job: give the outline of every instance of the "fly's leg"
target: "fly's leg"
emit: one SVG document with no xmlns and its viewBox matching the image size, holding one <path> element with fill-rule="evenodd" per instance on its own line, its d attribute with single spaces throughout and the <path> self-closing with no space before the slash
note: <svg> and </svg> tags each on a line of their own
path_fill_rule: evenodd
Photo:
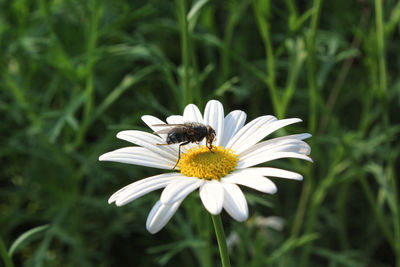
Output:
<svg viewBox="0 0 400 267">
<path fill-rule="evenodd" d="M 186 142 L 180 144 L 179 147 L 178 153 L 179 153 L 178 155 L 178 159 L 175 165 L 172 169 L 173 171 L 178 164 L 180 160 L 180 156 L 181 152 L 180 154 L 181 150 L 181 146 L 182 146 L 186 145 L 190 143 L 190 141 L 186 141 Z"/>
<path fill-rule="evenodd" d="M 207 146 L 207 148 L 211 151 L 209 152 L 214 152 L 212 150 L 213 146 L 212 143 L 208 143 Z"/>
</svg>

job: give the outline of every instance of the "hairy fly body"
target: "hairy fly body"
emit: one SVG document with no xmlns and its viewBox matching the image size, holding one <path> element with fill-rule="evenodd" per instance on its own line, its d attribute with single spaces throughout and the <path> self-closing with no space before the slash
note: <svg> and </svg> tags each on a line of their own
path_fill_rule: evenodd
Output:
<svg viewBox="0 0 400 267">
<path fill-rule="evenodd" d="M 186 122 L 182 124 L 157 124 L 152 126 L 164 127 L 168 128 L 153 132 L 156 134 L 167 134 L 166 143 L 168 144 L 157 144 L 160 145 L 164 145 L 175 144 L 180 143 L 179 147 L 179 151 L 178 160 L 173 168 L 174 170 L 180 160 L 180 156 L 181 146 L 186 145 L 190 143 L 196 143 L 201 142 L 206 137 L 206 145 L 211 152 L 212 148 L 212 144 L 215 138 L 215 131 L 211 126 L 196 122 Z"/>
</svg>

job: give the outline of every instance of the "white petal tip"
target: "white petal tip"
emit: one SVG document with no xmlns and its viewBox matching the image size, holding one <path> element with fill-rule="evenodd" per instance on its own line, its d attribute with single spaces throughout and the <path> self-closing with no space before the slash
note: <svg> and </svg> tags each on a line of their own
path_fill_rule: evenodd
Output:
<svg viewBox="0 0 400 267">
<path fill-rule="evenodd" d="M 162 228 L 158 229 L 154 229 L 150 227 L 148 227 L 146 226 L 147 231 L 151 234 L 155 234 L 159 232 Z"/>
<path fill-rule="evenodd" d="M 126 205 L 126 204 L 130 202 L 120 201 L 118 199 L 116 200 L 115 201 L 115 205 L 119 207 L 122 206 Z"/>
<path fill-rule="evenodd" d="M 152 116 L 148 115 L 142 115 L 141 118 L 143 122 L 144 120 L 145 122 L 146 118 L 150 118 Z"/>
<path fill-rule="evenodd" d="M 101 161 L 113 161 L 113 152 L 109 152 L 104 154 L 100 156 L 99 156 L 98 160 Z"/>
<path fill-rule="evenodd" d="M 122 132 L 118 132 L 116 135 L 117 138 L 122 139 L 123 139 L 124 135 L 125 135 L 124 131 L 120 131 Z"/>
<path fill-rule="evenodd" d="M 277 192 L 277 188 L 273 188 L 275 189 L 272 189 L 267 193 L 271 194 L 275 194 Z"/>
<path fill-rule="evenodd" d="M 239 222 L 243 222 L 247 220 L 248 219 L 248 215 L 240 217 L 236 217 L 235 220 Z"/>
<path fill-rule="evenodd" d="M 219 215 L 221 213 L 222 209 L 222 206 L 220 209 L 216 209 L 214 210 L 208 209 L 206 208 L 209 213 L 213 215 Z"/>
<path fill-rule="evenodd" d="M 203 202 L 203 204 L 204 206 L 208 212 L 214 215 L 217 215 L 221 213 L 222 209 L 222 202 L 221 205 L 218 205 L 216 202 L 215 205 L 212 205 L 208 204 L 208 206 L 205 206 Z"/>
</svg>

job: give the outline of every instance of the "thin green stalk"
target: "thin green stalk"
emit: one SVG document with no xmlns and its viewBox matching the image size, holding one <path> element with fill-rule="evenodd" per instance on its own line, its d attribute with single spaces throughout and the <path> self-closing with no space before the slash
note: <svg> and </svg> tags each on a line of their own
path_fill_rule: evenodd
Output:
<svg viewBox="0 0 400 267">
<path fill-rule="evenodd" d="M 315 38 L 322 4 L 322 0 L 314 0 L 313 5 L 313 9 L 314 11 L 311 20 L 310 31 L 306 41 L 307 59 L 307 66 L 309 89 L 309 132 L 314 133 L 316 128 L 317 114 L 318 89 L 317 86 L 316 80 L 315 51 Z M 313 173 L 314 167 L 310 165 L 308 179 L 307 179 L 302 191 L 300 204 L 302 204 L 297 211 L 296 218 L 302 218 L 296 224 L 292 231 L 292 235 L 297 235 L 305 217 L 306 206 L 309 201 L 310 197 L 314 190 L 314 180 Z M 313 206 L 313 202 L 312 200 L 310 209 L 311 218 L 307 220 L 305 227 L 307 232 L 313 228 L 317 208 Z M 306 245 L 303 251 L 301 261 L 301 266 L 306 266 L 308 265 L 310 249 L 311 245 Z M 311 147 L 313 142 L 311 139 L 310 143 Z"/>
<path fill-rule="evenodd" d="M 87 132 L 93 111 L 94 101 L 94 66 L 96 61 L 95 52 L 96 45 L 98 37 L 98 26 L 100 18 L 102 14 L 102 9 L 97 4 L 96 0 L 92 0 L 90 3 L 91 7 L 91 13 L 90 22 L 88 26 L 87 33 L 88 38 L 86 46 L 87 46 L 86 52 L 87 54 L 86 70 L 85 93 L 85 97 L 86 95 L 84 110 L 82 124 L 80 128 L 74 143 L 74 147 L 78 147 L 82 142 Z"/>
<path fill-rule="evenodd" d="M 392 234 L 386 220 L 374 196 L 373 190 L 371 188 L 366 179 L 366 177 L 360 174 L 359 177 L 358 181 L 360 182 L 365 195 L 371 207 L 376 219 L 379 226 L 380 227 L 383 234 L 390 245 L 395 251 L 395 246 L 394 242 L 394 238 L 393 240 Z"/>
<path fill-rule="evenodd" d="M 297 10 L 296 3 L 293 1 L 295 0 L 285 0 L 285 3 L 287 8 L 290 15 L 289 18 L 293 18 L 294 21 L 296 19 L 298 15 L 297 16 L 298 12 Z"/>
<path fill-rule="evenodd" d="M 305 234 L 312 234 L 314 230 L 315 223 L 318 217 L 319 211 L 322 204 L 327 194 L 330 189 L 334 184 L 335 178 L 341 174 L 340 162 L 343 160 L 344 155 L 344 151 L 339 146 L 334 154 L 335 156 L 332 163 L 332 167 L 329 171 L 326 176 L 314 190 L 310 200 L 309 210 L 307 216 L 305 227 Z M 309 257 L 311 250 L 312 245 L 313 241 L 311 241 L 305 245 L 302 253 L 301 262 L 300 266 L 309 266 Z"/>
<path fill-rule="evenodd" d="M 335 202 L 339 220 L 338 229 L 338 236 L 340 247 L 342 251 L 348 251 L 350 247 L 349 239 L 347 231 L 347 223 L 348 219 L 347 216 L 347 212 L 349 197 L 349 190 L 351 183 L 347 182 L 342 185 L 341 185 L 339 190 L 338 191 L 338 195 L 336 203 Z"/>
<path fill-rule="evenodd" d="M 275 63 L 274 52 L 271 39 L 270 32 L 269 16 L 270 8 L 270 2 L 265 3 L 262 5 L 256 1 L 253 1 L 253 5 L 257 20 L 259 31 L 264 43 L 265 52 L 266 56 L 266 62 L 267 78 L 266 80 L 275 113 L 279 119 L 282 114 L 279 98 L 277 93 L 275 71 Z"/>
<path fill-rule="evenodd" d="M 393 216 L 392 215 L 393 220 L 394 234 L 394 243 L 395 247 L 394 247 L 396 258 L 396 266 L 400 267 L 400 217 L 399 210 L 398 193 L 396 180 L 395 173 L 395 161 L 392 157 L 389 161 L 386 174 L 391 185 L 392 191 L 391 190 L 393 200 L 391 205 L 390 205 Z"/>
<path fill-rule="evenodd" d="M 322 0 L 315 0 L 313 7 L 314 11 L 311 20 L 311 27 L 309 35 L 307 39 L 307 61 L 308 71 L 309 91 L 310 99 L 309 104 L 310 108 L 309 115 L 309 133 L 315 133 L 317 110 L 316 111 L 317 99 L 317 92 L 315 72 L 314 44 L 317 26 L 319 15 L 321 8 Z M 305 215 L 307 209 L 307 205 L 310 195 L 313 190 L 313 166 L 310 166 L 308 173 L 308 179 L 306 179 L 302 190 L 300 199 L 299 206 L 296 213 L 294 226 L 292 229 L 292 237 L 296 237 L 300 231 Z M 312 146 L 312 138 L 309 142 L 310 142 Z"/>
<path fill-rule="evenodd" d="M 382 3 L 382 0 L 375 0 L 376 24 L 376 34 L 378 55 L 379 85 L 379 95 L 382 107 L 384 128 L 387 133 L 390 126 L 389 110 L 387 88 L 387 76 L 385 54 L 385 34 Z M 399 220 L 400 222 L 398 207 L 397 203 L 393 203 L 391 210 L 393 215 L 394 234 L 393 239 L 394 249 L 396 257 L 396 265 L 400 267 L 400 233 Z M 389 159 L 386 165 L 386 178 L 393 189 L 392 192 L 394 201 L 397 202 L 398 198 L 397 190 L 397 184 L 392 170 L 394 165 L 390 159 Z M 390 151 L 391 145 L 388 137 L 386 139 L 386 147 L 387 151 Z"/>
<path fill-rule="evenodd" d="M 221 216 L 219 215 L 211 215 L 213 222 L 214 227 L 218 243 L 219 250 L 222 264 L 223 267 L 231 267 L 228 253 L 226 240 L 224 231 L 222 223 Z"/>
<path fill-rule="evenodd" d="M 232 48 L 232 42 L 235 30 L 242 15 L 249 2 L 245 1 L 239 2 L 234 1 L 226 3 L 229 8 L 229 16 L 225 28 L 224 27 L 223 47 L 221 47 L 221 75 L 219 81 L 219 85 L 225 82 L 230 78 L 232 65 L 231 58 L 229 54 Z"/>
<path fill-rule="evenodd" d="M 224 37 L 223 41 L 224 45 L 221 49 L 221 74 L 220 83 L 224 82 L 228 79 L 230 71 L 231 64 L 230 63 L 229 51 L 231 47 L 230 46 L 232 40 L 234 28 L 236 24 L 235 17 L 232 13 L 229 13 L 230 15 L 224 31 Z"/>
<path fill-rule="evenodd" d="M 281 117 L 284 118 L 286 113 L 287 108 L 295 92 L 300 72 L 302 68 L 306 55 L 304 44 L 303 40 L 297 39 L 293 44 L 293 52 L 290 52 L 289 63 L 291 66 L 288 71 L 286 87 L 283 94 L 281 98 L 280 107 L 281 113 Z"/>
<path fill-rule="evenodd" d="M 178 12 L 178 19 L 180 28 L 181 40 L 181 47 L 182 55 L 181 53 L 183 64 L 183 101 L 181 104 L 182 108 L 187 104 L 192 102 L 192 98 L 191 94 L 189 70 L 190 68 L 190 57 L 189 52 L 190 54 L 189 43 L 189 34 L 188 27 L 186 1 L 184 0 L 177 0 Z"/>
<path fill-rule="evenodd" d="M 293 226 L 291 232 L 291 236 L 292 238 L 296 238 L 299 234 L 304 221 L 304 219 L 307 208 L 312 187 L 313 186 L 311 182 L 305 182 L 303 186 L 301 194 L 294 221 Z M 306 177 L 308 178 L 312 177 L 312 172 L 313 168 L 309 168 Z"/>
<path fill-rule="evenodd" d="M 269 23 L 267 23 L 267 28 L 265 42 L 265 48 L 267 59 L 267 66 L 266 64 L 268 74 L 270 91 L 274 107 L 274 109 L 278 117 L 278 118 L 282 118 L 282 113 L 280 107 L 279 99 L 277 93 L 276 85 L 275 70 L 275 62 L 272 44 L 270 36 L 270 30 Z"/>
<path fill-rule="evenodd" d="M 14 265 L 10 256 L 7 251 L 7 249 L 4 243 L 2 238 L 0 236 L 0 254 L 3 259 L 4 265 L 4 266 L 9 267 L 14 267 Z"/>
<path fill-rule="evenodd" d="M 375 0 L 376 22 L 376 29 L 377 47 L 379 71 L 379 76 L 380 90 L 381 96 L 385 96 L 387 91 L 387 81 L 386 76 L 387 78 L 386 69 L 385 56 L 384 33 L 382 5 L 382 0 Z"/>
<path fill-rule="evenodd" d="M 40 128 L 42 123 L 40 119 L 36 114 L 33 109 L 29 101 L 27 100 L 25 92 L 18 86 L 12 78 L 10 74 L 4 70 L 1 71 L 4 73 L 3 76 L 5 82 L 6 88 L 10 89 L 11 92 L 14 98 L 17 105 L 25 112 L 28 119 L 30 120 L 31 124 L 37 128 Z"/>
<path fill-rule="evenodd" d="M 204 216 L 206 212 L 202 207 L 196 204 L 197 200 L 192 197 L 189 197 L 186 202 L 185 207 L 187 211 L 194 223 L 196 229 L 196 233 L 201 241 L 204 241 L 205 245 L 198 249 L 194 249 L 195 254 L 202 267 L 209 267 L 213 266 L 212 254 L 211 245 L 212 241 L 211 230 L 211 226 L 208 217 Z"/>
<path fill-rule="evenodd" d="M 311 22 L 310 31 L 307 40 L 307 53 L 308 51 L 307 58 L 308 71 L 309 93 L 310 100 L 309 104 L 310 108 L 309 119 L 309 132 L 314 133 L 316 128 L 317 114 L 317 102 L 318 98 L 317 95 L 318 93 L 316 81 L 316 74 L 315 57 L 314 52 L 315 54 L 315 39 L 319 18 L 322 2 L 322 0 L 314 0 L 313 8 L 314 12 L 311 18 Z"/>
</svg>

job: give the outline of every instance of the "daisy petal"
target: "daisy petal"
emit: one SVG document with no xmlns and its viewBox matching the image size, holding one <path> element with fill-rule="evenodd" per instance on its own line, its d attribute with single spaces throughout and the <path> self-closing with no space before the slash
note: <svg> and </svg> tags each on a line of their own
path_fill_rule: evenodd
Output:
<svg viewBox="0 0 400 267">
<path fill-rule="evenodd" d="M 311 137 L 311 134 L 305 133 L 301 134 L 298 134 L 285 136 L 271 139 L 256 144 L 240 153 L 241 158 L 242 157 L 264 146 L 273 146 L 290 142 L 296 142 L 293 140 L 296 140 L 301 141 L 310 137 Z"/>
<path fill-rule="evenodd" d="M 296 158 L 306 160 L 312 162 L 313 162 L 311 158 L 303 154 L 292 152 L 275 152 L 277 153 L 265 154 L 261 156 L 253 157 L 249 157 L 244 160 L 241 159 L 238 163 L 237 168 L 241 169 L 249 167 L 277 159 L 284 158 Z"/>
<path fill-rule="evenodd" d="M 153 207 L 148 216 L 146 223 L 146 229 L 152 234 L 154 234 L 161 230 L 168 222 L 172 217 L 181 204 L 181 200 L 169 205 L 162 204 L 159 200 Z"/>
<path fill-rule="evenodd" d="M 265 154 L 271 154 L 277 152 L 293 152 L 306 155 L 309 155 L 311 149 L 309 145 L 303 141 L 295 139 L 284 139 L 276 141 L 273 139 L 254 145 L 254 148 L 248 150 L 244 153 L 239 154 L 240 158 L 244 160 L 250 157 L 254 157 L 261 156 Z"/>
<path fill-rule="evenodd" d="M 240 222 L 247 220 L 248 216 L 248 209 L 247 202 L 244 195 L 238 186 L 234 184 L 230 183 L 222 182 L 222 183 L 224 190 L 224 200 L 223 207 L 231 217 Z"/>
<path fill-rule="evenodd" d="M 176 164 L 172 161 L 164 158 L 159 156 L 159 155 L 152 152 L 145 148 L 139 147 L 126 147 L 124 148 L 118 149 L 104 154 L 99 157 L 99 161 L 108 161 L 124 163 L 144 166 L 157 168 L 164 169 L 170 169 Z"/>
<path fill-rule="evenodd" d="M 150 128 L 155 132 L 159 131 L 160 130 L 165 129 L 165 127 L 159 126 L 155 126 L 153 125 L 160 124 L 166 124 L 165 122 L 153 116 L 147 115 L 145 115 L 140 118 L 146 123 L 146 125 Z M 167 134 L 156 134 L 162 138 L 162 140 L 166 140 Z"/>
<path fill-rule="evenodd" d="M 245 122 L 246 118 L 246 113 L 240 110 L 236 110 L 231 112 L 225 117 L 224 122 L 224 131 L 223 138 L 220 144 L 222 147 L 226 147 L 226 146 L 230 140 L 236 133 L 236 132 L 242 128 Z"/>
<path fill-rule="evenodd" d="M 224 112 L 222 104 L 218 101 L 214 100 L 210 100 L 207 104 L 205 108 L 204 115 L 204 124 L 209 125 L 215 130 L 216 134 L 216 139 L 214 145 L 219 146 L 222 140 L 222 139 L 224 132 Z"/>
<path fill-rule="evenodd" d="M 179 200 L 183 200 L 186 196 L 199 187 L 204 183 L 204 179 L 200 179 L 193 177 L 185 177 L 181 179 L 178 179 L 168 185 L 163 191 L 161 195 L 160 200 L 162 204 L 169 204 L 169 205 Z"/>
<path fill-rule="evenodd" d="M 165 187 L 170 183 L 177 179 L 182 179 L 183 176 L 179 173 L 167 173 L 146 178 L 130 184 L 124 187 L 116 192 L 109 198 L 108 203 L 116 202 L 116 205 L 119 206 L 124 205 L 152 191 Z"/>
<path fill-rule="evenodd" d="M 166 120 L 168 124 L 183 124 L 185 121 L 183 116 L 177 115 L 171 115 L 173 116 L 169 116 Z"/>
<path fill-rule="evenodd" d="M 299 180 L 299 181 L 303 179 L 303 175 L 293 172 L 277 168 L 265 167 L 256 167 L 254 168 L 250 168 L 244 169 L 242 170 L 248 173 L 256 173 L 263 176 L 276 177 L 290 179 L 295 180 Z"/>
<path fill-rule="evenodd" d="M 260 127 L 255 128 L 253 132 L 249 131 L 248 135 L 239 142 L 239 141 L 235 143 L 235 144 L 231 149 L 235 151 L 235 152 L 239 154 L 247 149 L 251 147 L 270 134 L 281 128 L 294 123 L 301 122 L 302 120 L 300 119 L 295 118 L 291 119 L 286 119 L 269 122 L 268 122 L 264 124 Z"/>
<path fill-rule="evenodd" d="M 200 111 L 197 106 L 193 104 L 190 104 L 186 106 L 183 114 L 184 120 L 190 122 L 196 122 L 203 123 L 203 117 Z"/>
<path fill-rule="evenodd" d="M 220 182 L 215 180 L 210 180 L 212 181 L 207 181 L 201 186 L 200 191 L 200 197 L 204 206 L 211 214 L 216 215 L 220 213 L 222 209 L 224 198 L 224 191 L 222 186 Z"/>
<path fill-rule="evenodd" d="M 239 146 L 236 144 L 239 144 L 243 142 L 247 139 L 249 135 L 258 129 L 265 124 L 270 123 L 277 120 L 274 116 L 268 115 L 264 116 L 262 116 L 255 119 L 251 121 L 242 127 L 230 140 L 227 145 L 227 147 L 232 148 L 230 149 L 234 150 L 233 148 Z"/>
<path fill-rule="evenodd" d="M 122 131 L 117 134 L 117 138 L 124 140 L 143 147 L 171 161 L 175 161 L 177 159 L 177 155 L 174 149 L 169 146 L 159 145 L 161 144 L 165 144 L 165 140 L 155 135 L 146 132 L 134 130 L 128 130 L 126 131 Z"/>
<path fill-rule="evenodd" d="M 164 124 L 166 123 L 156 117 L 149 115 L 143 115 L 141 118 L 143 122 L 145 122 L 146 125 L 155 132 L 163 128 L 158 126 L 154 126 L 152 125 L 160 124 Z M 163 134 L 159 136 L 165 136 L 165 134 Z"/>
<path fill-rule="evenodd" d="M 256 172 L 255 171 L 249 172 L 245 169 L 241 170 L 238 170 L 222 179 L 222 181 L 230 183 L 243 185 L 252 188 L 261 192 L 272 194 L 276 193 L 277 189 L 276 185 L 270 180 L 269 179 L 264 177 Z"/>
</svg>

